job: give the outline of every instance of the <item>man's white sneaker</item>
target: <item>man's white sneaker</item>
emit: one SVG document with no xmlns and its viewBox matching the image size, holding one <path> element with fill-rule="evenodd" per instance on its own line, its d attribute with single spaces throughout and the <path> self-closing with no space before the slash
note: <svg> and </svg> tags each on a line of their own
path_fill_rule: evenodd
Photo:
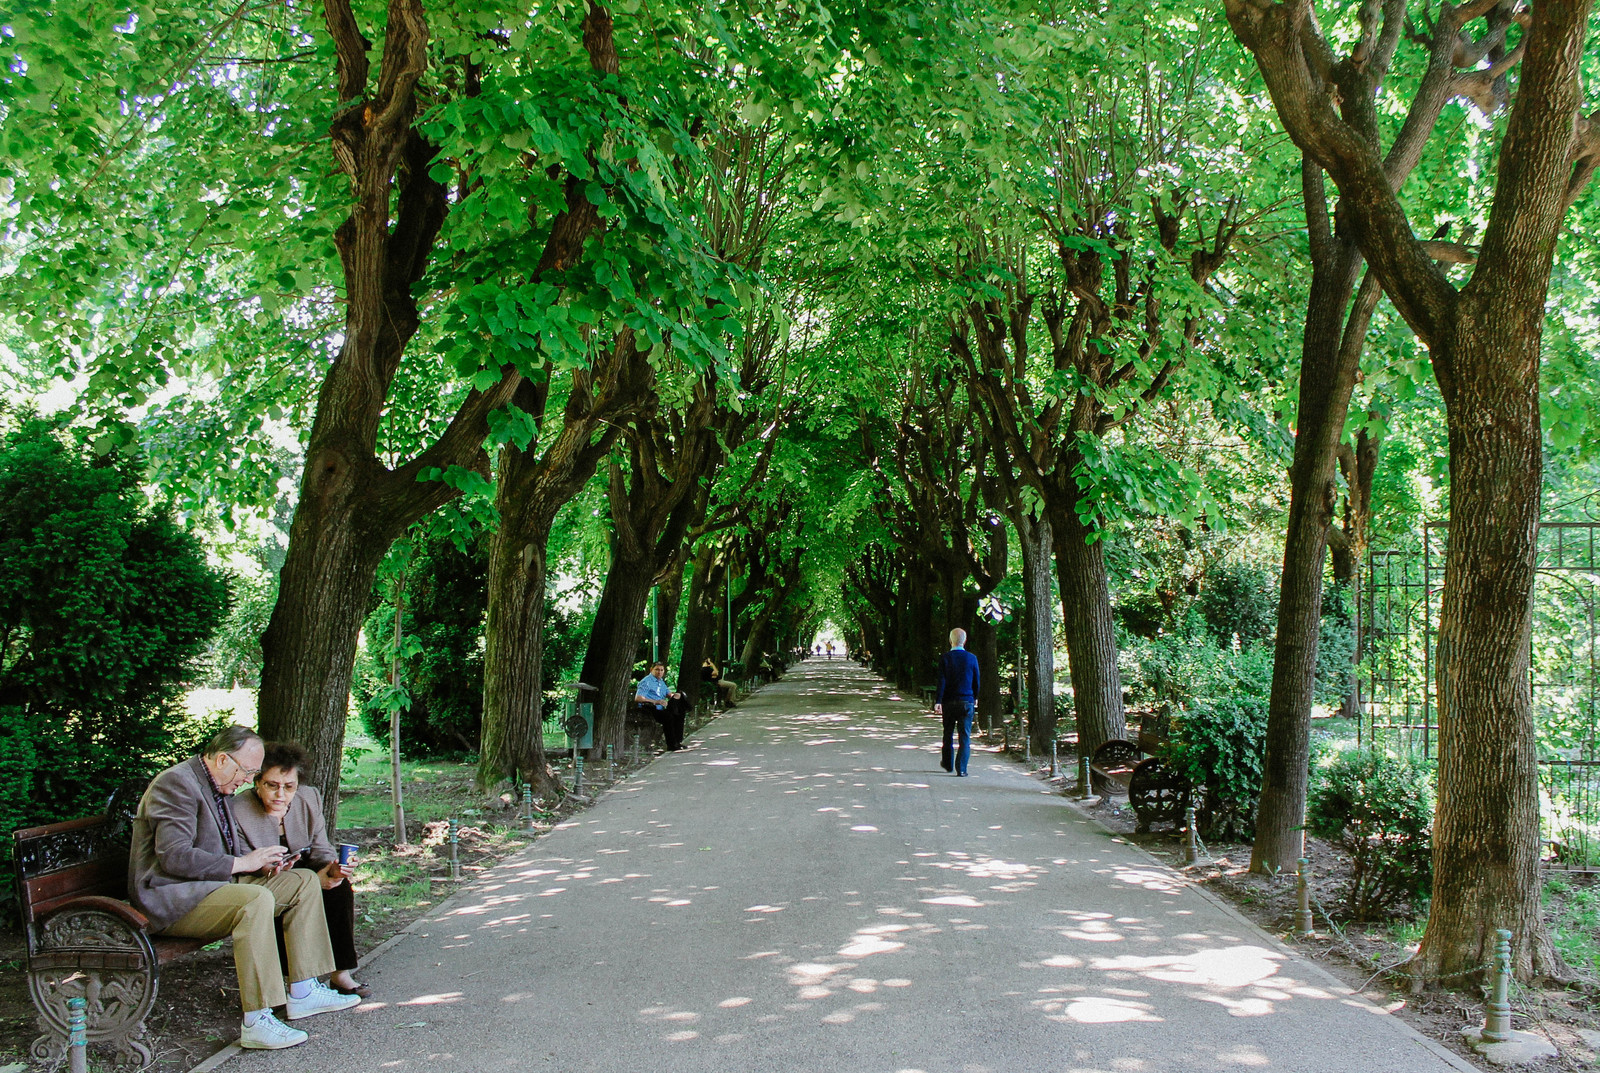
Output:
<svg viewBox="0 0 1600 1073">
<path fill-rule="evenodd" d="M 305 1031 L 288 1026 L 278 1019 L 269 1011 L 260 1012 L 254 1025 L 242 1025 L 239 1045 L 246 1049 L 283 1049 L 303 1043 L 309 1038 Z"/>
<path fill-rule="evenodd" d="M 342 994 L 331 989 L 319 981 L 314 981 L 307 996 L 299 999 L 289 996 L 286 1003 L 286 1018 L 290 1021 L 323 1013 L 347 1009 L 359 1004 L 362 1000 L 359 996 Z"/>
</svg>

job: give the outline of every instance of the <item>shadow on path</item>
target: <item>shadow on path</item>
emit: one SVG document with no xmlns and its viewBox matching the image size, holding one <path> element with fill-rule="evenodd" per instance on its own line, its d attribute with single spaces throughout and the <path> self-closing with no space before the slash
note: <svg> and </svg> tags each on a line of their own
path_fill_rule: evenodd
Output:
<svg viewBox="0 0 1600 1073">
<path fill-rule="evenodd" d="M 241 1057 L 248 1069 L 361 1070 L 876 1071 L 880 1072 L 1257 1070 L 1422 1073 L 1469 1068 L 1365 1003 L 1164 868 L 1079 815 L 1065 800 L 991 752 L 974 752 L 970 779 L 958 780 L 938 769 L 938 719 L 852 663 L 812 659 L 694 736 L 688 749 L 662 758 L 449 902 L 372 966 L 376 997 L 354 1011 L 300 1023 L 314 1038 L 290 1054 Z"/>
</svg>

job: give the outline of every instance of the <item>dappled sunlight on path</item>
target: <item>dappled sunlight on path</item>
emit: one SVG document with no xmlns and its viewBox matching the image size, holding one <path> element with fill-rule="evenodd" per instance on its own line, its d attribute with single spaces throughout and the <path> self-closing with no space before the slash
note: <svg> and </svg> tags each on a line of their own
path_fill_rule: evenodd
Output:
<svg viewBox="0 0 1600 1073">
<path fill-rule="evenodd" d="M 1147 1073 L 1184 1069 L 1428 1071 L 1456 1068 L 1392 1019 L 1357 1001 L 1161 866 L 1089 822 L 1063 799 L 990 752 L 975 751 L 968 780 L 938 769 L 938 718 L 846 660 L 810 660 L 692 737 L 686 750 L 660 759 L 446 905 L 373 966 L 375 998 L 351 1013 L 316 1019 L 313 1042 L 295 1051 L 294 1070 L 651 1070 L 1008 1071 L 1030 1069 Z M 249 1056 L 241 1063 L 263 1070 L 283 1057 Z"/>
</svg>

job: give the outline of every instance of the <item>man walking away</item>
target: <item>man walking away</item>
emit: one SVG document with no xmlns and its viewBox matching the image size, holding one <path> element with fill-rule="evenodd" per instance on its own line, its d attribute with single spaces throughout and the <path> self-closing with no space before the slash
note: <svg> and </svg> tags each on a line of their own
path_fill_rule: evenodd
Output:
<svg viewBox="0 0 1600 1073">
<path fill-rule="evenodd" d="M 970 752 L 970 738 L 975 700 L 979 685 L 979 669 L 976 657 L 964 649 L 967 632 L 957 627 L 949 633 L 950 648 L 941 661 L 933 712 L 943 717 L 943 735 L 940 764 L 946 772 L 953 771 L 958 777 L 967 777 Z M 952 751 L 952 734 L 959 730 L 959 750 Z"/>
</svg>

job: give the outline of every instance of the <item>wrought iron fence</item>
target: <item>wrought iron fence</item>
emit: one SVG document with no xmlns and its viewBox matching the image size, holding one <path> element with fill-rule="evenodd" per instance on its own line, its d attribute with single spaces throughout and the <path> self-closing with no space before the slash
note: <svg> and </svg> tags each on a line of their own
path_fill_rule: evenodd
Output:
<svg viewBox="0 0 1600 1073">
<path fill-rule="evenodd" d="M 1533 709 L 1539 749 L 1542 824 L 1549 866 L 1600 872 L 1600 654 L 1597 650 L 1597 605 L 1600 601 L 1600 522 L 1543 522 L 1539 528 L 1530 658 Z M 1362 716 L 1360 733 L 1363 743 L 1432 758 L 1437 742 L 1435 649 L 1449 527 L 1443 523 L 1428 524 L 1409 544 L 1370 552 L 1361 598 Z"/>
</svg>

